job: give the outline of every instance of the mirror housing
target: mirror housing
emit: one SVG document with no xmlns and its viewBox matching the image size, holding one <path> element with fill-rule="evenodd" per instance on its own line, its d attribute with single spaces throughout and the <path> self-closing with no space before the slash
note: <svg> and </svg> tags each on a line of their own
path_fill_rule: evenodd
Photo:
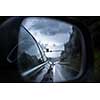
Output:
<svg viewBox="0 0 100 100">
<path fill-rule="evenodd" d="M 71 81 L 79 81 L 80 83 L 80 80 L 83 81 L 85 80 L 90 81 L 92 76 L 93 70 L 93 64 L 94 66 L 93 61 L 93 55 L 91 41 L 90 33 L 88 29 L 87 29 L 85 25 L 84 25 L 80 22 L 75 19 L 74 19 L 71 17 L 65 17 L 67 18 L 63 17 L 60 18 L 52 17 L 53 18 L 59 19 L 67 22 L 72 24 L 76 26 L 81 30 L 84 42 L 84 63 L 82 65 L 82 71 L 80 73 L 80 75 L 79 75 L 74 79 Z M 17 41 L 18 39 L 17 38 L 19 30 L 19 29 L 21 22 L 27 17 L 14 17 L 10 19 L 2 25 L 1 26 L 0 31 L 1 35 L 4 31 L 5 35 L 7 33 L 9 33 L 7 41 L 12 37 L 9 37 L 13 34 L 16 34 L 13 39 L 13 36 L 10 43 L 11 44 L 10 47 L 7 48 L 8 52 L 6 50 L 5 53 L 6 51 L 8 55 L 8 53 L 12 48 L 18 41 Z M 17 24 L 14 24 L 15 23 Z M 3 66 L 3 63 L 2 64 Z"/>
</svg>

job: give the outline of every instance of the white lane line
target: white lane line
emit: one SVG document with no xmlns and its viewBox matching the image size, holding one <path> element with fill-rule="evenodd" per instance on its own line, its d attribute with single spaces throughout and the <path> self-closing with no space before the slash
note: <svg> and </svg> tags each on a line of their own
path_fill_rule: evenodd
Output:
<svg viewBox="0 0 100 100">
<path fill-rule="evenodd" d="M 56 70 L 52 72 L 54 72 L 54 82 L 66 81 L 66 80 L 63 76 L 60 70 L 61 69 L 59 65 L 55 65 L 54 69 Z M 57 77 L 57 75 L 58 75 L 58 76 Z"/>
<path fill-rule="evenodd" d="M 55 82 L 55 66 L 53 66 L 53 82 Z"/>
<path fill-rule="evenodd" d="M 56 70 L 57 70 L 59 76 L 61 80 L 66 80 L 63 76 L 61 72 L 61 66 L 58 65 Z M 59 66 L 59 67 L 58 68 L 58 66 Z"/>
</svg>

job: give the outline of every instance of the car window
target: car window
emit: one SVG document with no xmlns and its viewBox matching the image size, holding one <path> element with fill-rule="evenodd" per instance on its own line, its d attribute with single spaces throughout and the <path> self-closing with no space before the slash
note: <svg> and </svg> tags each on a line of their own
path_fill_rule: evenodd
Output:
<svg viewBox="0 0 100 100">
<path fill-rule="evenodd" d="M 18 65 L 21 69 L 21 70 L 25 71 L 29 69 L 34 67 L 43 63 L 43 59 L 40 51 L 38 46 L 36 42 L 24 27 L 21 27 L 19 35 L 18 46 Z"/>
</svg>

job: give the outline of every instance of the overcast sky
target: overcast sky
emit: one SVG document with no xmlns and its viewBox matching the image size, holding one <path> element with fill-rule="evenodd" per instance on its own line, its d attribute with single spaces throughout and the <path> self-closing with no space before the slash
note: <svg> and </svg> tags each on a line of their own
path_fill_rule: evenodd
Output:
<svg viewBox="0 0 100 100">
<path fill-rule="evenodd" d="M 30 17 L 30 18 L 25 19 L 23 23 L 22 23 L 31 33 L 38 42 L 43 46 L 45 46 L 45 47 L 50 49 L 51 50 L 58 50 L 56 49 L 60 50 L 58 49 L 63 50 L 64 48 L 64 44 L 68 42 L 70 37 L 70 35 L 72 32 L 72 25 L 66 23 L 61 21 L 51 19 L 47 18 L 43 18 L 37 17 L 38 18 L 34 17 Z M 56 55 L 58 55 L 57 53 Z M 60 56 L 60 53 L 59 54 Z"/>
</svg>

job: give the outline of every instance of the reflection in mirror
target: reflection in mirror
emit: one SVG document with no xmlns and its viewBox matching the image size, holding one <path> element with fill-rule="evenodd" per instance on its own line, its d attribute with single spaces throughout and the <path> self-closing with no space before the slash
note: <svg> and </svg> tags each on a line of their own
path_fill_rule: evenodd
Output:
<svg viewBox="0 0 100 100">
<path fill-rule="evenodd" d="M 26 77 L 30 77 L 32 78 L 27 78 L 32 82 L 64 82 L 72 79 L 76 77 L 79 73 L 81 69 L 81 64 L 82 54 L 81 49 L 81 34 L 78 28 L 73 25 L 66 23 L 66 22 L 54 19 L 39 17 L 31 17 L 27 18 L 22 22 L 19 37 L 19 41 L 18 58 L 18 64 L 23 73 L 22 75 L 26 78 Z M 34 68 L 37 68 L 35 71 Z"/>
</svg>

